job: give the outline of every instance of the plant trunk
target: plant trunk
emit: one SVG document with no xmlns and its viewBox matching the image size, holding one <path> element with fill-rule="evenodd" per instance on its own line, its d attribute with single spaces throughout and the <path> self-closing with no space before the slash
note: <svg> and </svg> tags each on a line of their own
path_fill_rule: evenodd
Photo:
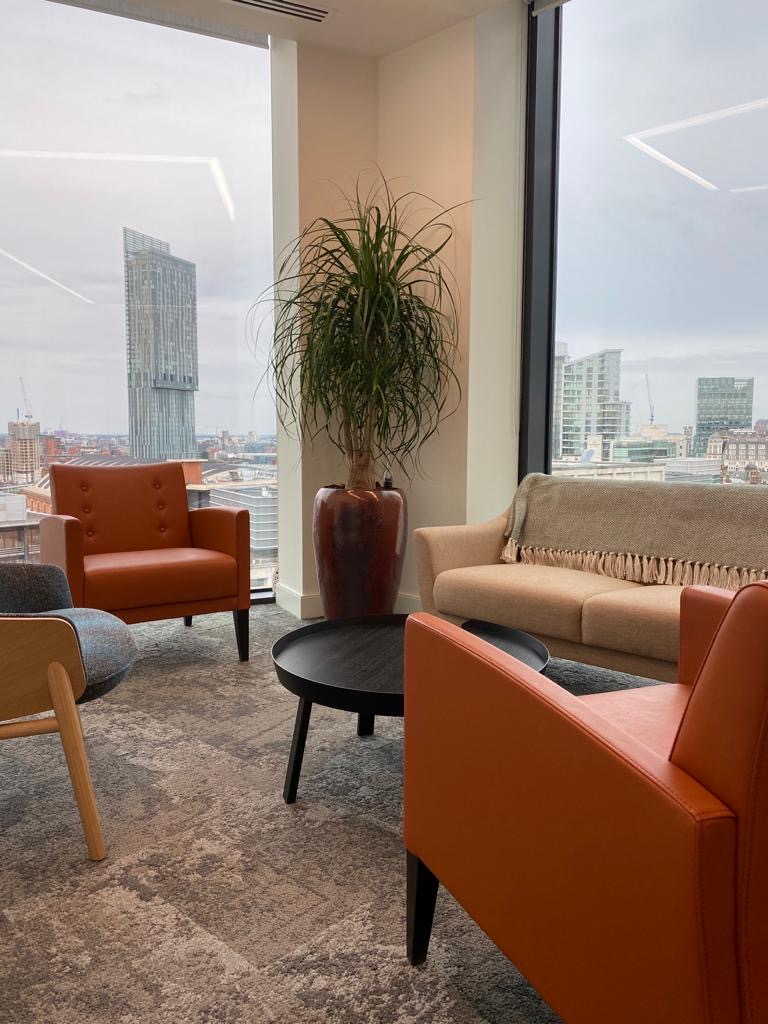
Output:
<svg viewBox="0 0 768 1024">
<path fill-rule="evenodd" d="M 348 472 L 347 489 L 372 490 L 375 485 L 375 464 L 370 452 L 354 452 L 348 458 Z"/>
</svg>

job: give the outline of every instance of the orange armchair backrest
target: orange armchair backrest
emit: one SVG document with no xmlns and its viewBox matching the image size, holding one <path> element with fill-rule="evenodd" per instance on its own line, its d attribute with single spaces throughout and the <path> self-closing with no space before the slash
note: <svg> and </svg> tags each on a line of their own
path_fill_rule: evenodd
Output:
<svg viewBox="0 0 768 1024">
<path fill-rule="evenodd" d="M 700 669 L 671 756 L 671 761 L 695 778 L 735 812 L 738 822 L 737 907 L 739 964 L 745 1024 L 768 1021 L 768 583 L 749 584 L 736 595 L 719 628 Z"/>
<path fill-rule="evenodd" d="M 85 555 L 112 552 L 191 546 L 191 538 L 186 489 L 182 465 L 178 463 L 161 463 L 122 467 L 88 467 L 55 464 L 50 467 L 50 480 L 53 510 L 54 514 L 74 516 L 83 524 L 83 550 Z"/>
</svg>

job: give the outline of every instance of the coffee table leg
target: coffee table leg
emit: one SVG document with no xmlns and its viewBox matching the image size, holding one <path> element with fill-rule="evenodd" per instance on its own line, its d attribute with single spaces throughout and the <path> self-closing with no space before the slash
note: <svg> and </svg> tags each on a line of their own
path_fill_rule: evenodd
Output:
<svg viewBox="0 0 768 1024">
<path fill-rule="evenodd" d="M 374 729 L 375 716 L 373 714 L 365 713 L 359 713 L 358 716 L 357 735 L 360 737 L 373 735 Z"/>
<path fill-rule="evenodd" d="M 291 804 L 295 802 L 304 753 L 312 706 L 312 702 L 300 697 L 297 711 L 289 760 L 284 787 L 283 796 L 286 803 Z"/>
</svg>

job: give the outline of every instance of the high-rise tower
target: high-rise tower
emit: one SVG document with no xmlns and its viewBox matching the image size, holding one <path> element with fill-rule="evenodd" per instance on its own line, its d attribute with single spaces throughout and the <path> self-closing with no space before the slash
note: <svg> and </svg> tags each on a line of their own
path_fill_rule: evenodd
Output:
<svg viewBox="0 0 768 1024">
<path fill-rule="evenodd" d="M 130 450 L 134 457 L 148 459 L 190 458 L 195 456 L 195 426 L 194 393 L 198 388 L 196 277 L 195 264 L 172 255 L 167 242 L 123 228 L 128 381 Z"/>
<path fill-rule="evenodd" d="M 611 440 L 628 435 L 630 426 L 630 403 L 620 399 L 621 357 L 622 350 L 612 348 L 562 364 L 561 453 L 564 457 L 581 457 L 587 446 L 587 438 L 591 435 L 601 436 L 602 460 L 609 459 Z"/>
<path fill-rule="evenodd" d="M 696 422 L 693 454 L 698 457 L 706 456 L 709 438 L 714 435 L 736 429 L 751 429 L 753 424 L 753 412 L 754 378 L 720 377 L 701 377 L 697 379 L 696 404 Z"/>
</svg>

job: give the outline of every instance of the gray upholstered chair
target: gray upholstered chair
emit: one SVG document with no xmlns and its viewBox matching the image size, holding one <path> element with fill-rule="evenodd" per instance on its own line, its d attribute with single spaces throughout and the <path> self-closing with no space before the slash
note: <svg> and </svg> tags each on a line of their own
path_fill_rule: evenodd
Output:
<svg viewBox="0 0 768 1024">
<path fill-rule="evenodd" d="M 122 621 L 105 612 L 73 607 L 65 572 L 53 565 L 0 565 L 0 740 L 58 732 L 61 740 L 91 860 L 100 861 L 107 855 L 86 752 L 82 724 L 76 705 L 107 692 L 126 676 L 137 654 L 129 629 Z"/>
<path fill-rule="evenodd" d="M 0 564 L 0 617 L 37 616 L 60 618 L 69 622 L 75 631 L 85 672 L 86 688 L 78 703 L 83 703 L 107 693 L 123 679 L 131 669 L 137 655 L 137 650 L 129 629 L 121 620 L 106 612 L 85 608 L 74 608 L 65 573 L 58 566 L 48 565 Z"/>
</svg>

